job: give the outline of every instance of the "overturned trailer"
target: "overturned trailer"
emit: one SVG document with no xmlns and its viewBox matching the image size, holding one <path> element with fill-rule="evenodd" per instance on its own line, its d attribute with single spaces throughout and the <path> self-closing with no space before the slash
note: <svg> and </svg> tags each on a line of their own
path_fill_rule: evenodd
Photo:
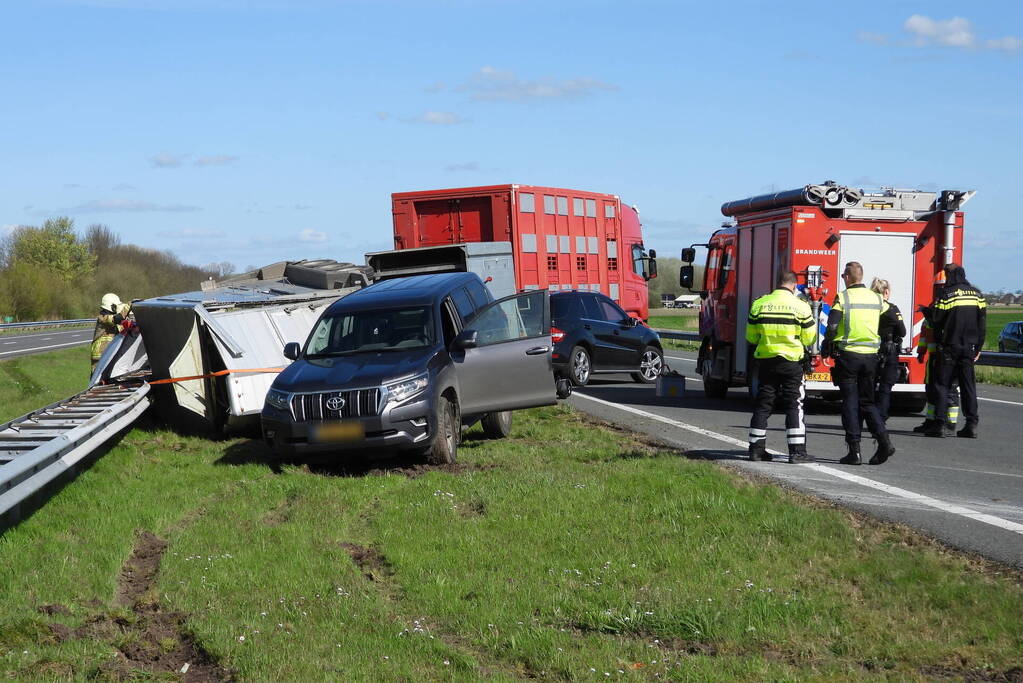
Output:
<svg viewBox="0 0 1023 683">
<path fill-rule="evenodd" d="M 278 371 L 288 364 L 282 353 L 283 346 L 290 341 L 304 341 L 323 309 L 338 299 L 372 282 L 372 271 L 364 266 L 327 260 L 276 263 L 224 281 L 203 283 L 201 290 L 137 301 L 132 308 L 142 339 L 125 336 L 119 340 L 122 348 L 113 350 L 94 378 L 95 382 L 120 375 L 124 368 L 139 366 L 139 344 L 144 344 L 145 361 L 150 369 L 153 401 L 162 418 L 183 428 L 206 431 L 257 419 L 268 389 Z"/>
</svg>

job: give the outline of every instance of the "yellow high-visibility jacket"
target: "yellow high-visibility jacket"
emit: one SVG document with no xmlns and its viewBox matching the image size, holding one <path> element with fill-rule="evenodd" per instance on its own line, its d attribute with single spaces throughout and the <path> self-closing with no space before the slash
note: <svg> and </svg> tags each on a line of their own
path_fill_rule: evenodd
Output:
<svg viewBox="0 0 1023 683">
<path fill-rule="evenodd" d="M 843 352 L 866 354 L 876 354 L 881 346 L 878 331 L 881 316 L 890 310 L 890 306 L 881 295 L 867 288 L 861 283 L 848 287 L 836 296 L 829 318 L 827 337 L 834 347 Z"/>
<path fill-rule="evenodd" d="M 746 338 L 749 343 L 755 345 L 754 358 L 782 357 L 792 361 L 801 361 L 805 354 L 805 347 L 811 345 L 817 337 L 816 322 L 813 318 L 809 305 L 787 289 L 779 288 L 755 300 L 750 310 L 746 332 Z"/>
<path fill-rule="evenodd" d="M 91 359 L 94 364 L 99 360 L 103 352 L 113 339 L 122 329 L 123 322 L 130 313 L 130 304 L 121 304 L 117 312 L 109 314 L 103 311 L 97 316 L 93 339 L 91 346 Z"/>
</svg>

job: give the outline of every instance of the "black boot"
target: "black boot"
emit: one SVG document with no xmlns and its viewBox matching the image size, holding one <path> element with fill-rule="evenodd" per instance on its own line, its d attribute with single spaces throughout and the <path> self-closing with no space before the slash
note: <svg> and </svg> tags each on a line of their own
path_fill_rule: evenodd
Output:
<svg viewBox="0 0 1023 683">
<path fill-rule="evenodd" d="M 838 461 L 840 464 L 849 465 L 861 465 L 861 457 L 860 442 L 850 442 L 848 445 L 848 454 Z"/>
<path fill-rule="evenodd" d="M 956 424 L 952 422 L 947 422 L 944 424 L 945 436 L 949 437 L 953 436 L 956 432 Z"/>
<path fill-rule="evenodd" d="M 756 442 L 750 443 L 748 452 L 750 461 L 771 461 L 774 456 L 766 451 L 766 439 L 762 439 Z"/>
<path fill-rule="evenodd" d="M 944 423 L 937 421 L 932 421 L 931 425 L 923 432 L 923 436 L 934 438 L 945 438 L 946 434 Z"/>
<path fill-rule="evenodd" d="M 879 465 L 884 463 L 895 453 L 895 449 L 891 442 L 888 434 L 884 433 L 876 437 L 878 445 L 876 450 L 869 462 L 870 465 Z"/>
<path fill-rule="evenodd" d="M 955 436 L 962 438 L 971 438 L 975 439 L 979 437 L 977 426 L 972 424 L 968 423 L 965 427 L 957 432 Z"/>
<path fill-rule="evenodd" d="M 928 432 L 935 421 L 930 418 L 926 418 L 923 423 L 912 429 L 913 433 L 923 433 Z"/>
<path fill-rule="evenodd" d="M 794 446 L 789 446 L 789 450 L 788 463 L 793 464 L 810 463 L 815 462 L 815 458 L 807 454 L 805 447 L 805 445 L 796 445 Z"/>
</svg>

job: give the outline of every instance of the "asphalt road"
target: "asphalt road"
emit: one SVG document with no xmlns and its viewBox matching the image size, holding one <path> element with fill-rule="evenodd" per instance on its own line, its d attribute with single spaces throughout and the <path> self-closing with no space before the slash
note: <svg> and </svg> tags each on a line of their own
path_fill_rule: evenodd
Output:
<svg viewBox="0 0 1023 683">
<path fill-rule="evenodd" d="M 0 335 L 0 360 L 36 353 L 56 350 L 91 343 L 94 329 L 89 328 L 59 329 L 47 331 L 38 331 L 5 335 Z"/>
<path fill-rule="evenodd" d="M 782 483 L 887 520 L 907 524 L 947 544 L 1023 569 L 1023 390 L 990 385 L 980 385 L 980 438 L 976 440 L 954 438 L 935 439 L 913 434 L 911 429 L 923 420 L 919 415 L 892 415 L 888 424 L 897 453 L 883 466 L 844 466 L 837 463 L 845 453 L 844 436 L 836 408 L 810 403 L 806 417 L 808 451 L 818 459 L 814 464 L 790 465 L 777 455 L 774 462 L 754 463 L 746 460 L 746 438 L 751 406 L 745 390 L 733 389 L 727 399 L 705 399 L 700 379 L 692 377 L 696 354 L 669 350 L 667 363 L 687 376 L 686 396 L 677 399 L 657 398 L 653 386 L 636 384 L 625 376 L 602 376 L 574 394 L 570 401 L 577 409 L 654 437 L 695 455 L 776 479 Z M 768 447 L 777 453 L 786 451 L 783 416 L 775 415 L 769 423 Z M 863 447 L 865 463 L 875 448 L 866 432 Z"/>
</svg>

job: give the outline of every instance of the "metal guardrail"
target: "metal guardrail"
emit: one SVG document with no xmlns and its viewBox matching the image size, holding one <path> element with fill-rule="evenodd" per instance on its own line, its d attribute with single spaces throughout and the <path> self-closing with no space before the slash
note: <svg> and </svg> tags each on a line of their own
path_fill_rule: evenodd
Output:
<svg viewBox="0 0 1023 683">
<path fill-rule="evenodd" d="M 94 318 L 86 319 L 64 320 L 48 321 L 22 322 L 10 323 L 0 323 L 0 330 L 11 329 L 19 329 L 41 327 L 53 327 L 85 324 L 95 322 Z"/>
<path fill-rule="evenodd" d="M 1016 368 L 1023 368 L 1023 353 L 1009 353 L 986 351 L 982 351 L 976 364 L 986 366 Z M 654 329 L 662 338 L 698 342 L 703 339 L 698 332 L 692 332 L 673 330 Z"/>
<path fill-rule="evenodd" d="M 136 420 L 149 405 L 149 383 L 134 386 L 110 385 L 97 386 L 6 423 L 0 426 L 0 518 L 9 523 L 17 520 L 22 503 L 69 469 L 121 430 Z"/>
</svg>

